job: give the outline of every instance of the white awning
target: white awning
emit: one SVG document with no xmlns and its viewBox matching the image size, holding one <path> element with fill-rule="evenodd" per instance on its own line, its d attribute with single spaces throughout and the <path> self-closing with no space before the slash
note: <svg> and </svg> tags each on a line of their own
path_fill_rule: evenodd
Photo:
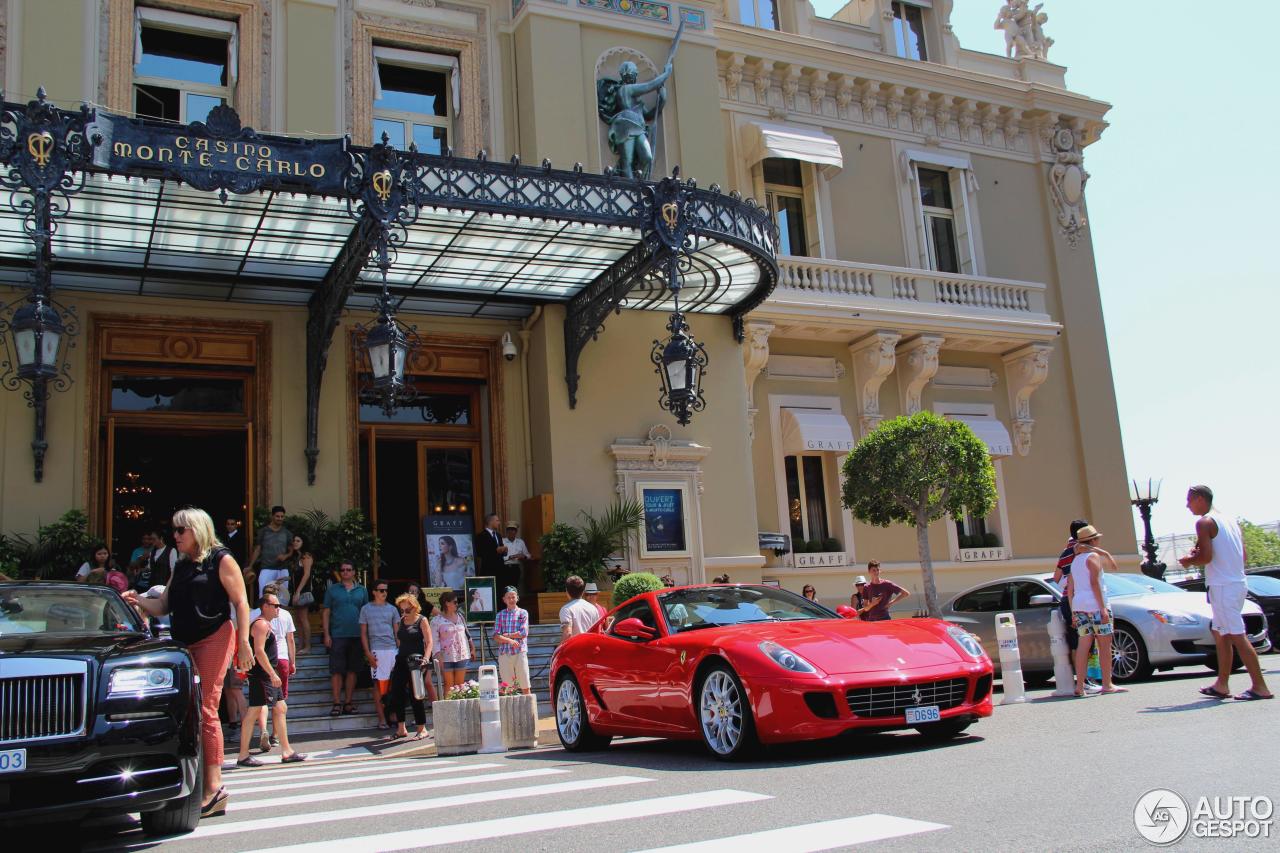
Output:
<svg viewBox="0 0 1280 853">
<path fill-rule="evenodd" d="M 801 160 L 822 166 L 828 175 L 844 167 L 840 144 L 831 136 L 819 130 L 791 125 L 779 125 L 760 122 L 751 122 L 742 128 L 743 143 L 748 167 L 770 157 Z"/>
<path fill-rule="evenodd" d="M 1013 444 L 1009 433 L 1003 423 L 994 417 L 975 415 L 948 415 L 949 419 L 962 422 L 969 426 L 976 436 L 986 444 L 992 457 L 1004 457 L 1013 455 Z"/>
<path fill-rule="evenodd" d="M 832 452 L 847 453 L 854 448 L 854 437 L 848 421 L 839 413 L 828 411 L 802 410 L 783 408 L 781 412 L 781 423 L 784 453 L 791 454 L 810 452 Z"/>
</svg>

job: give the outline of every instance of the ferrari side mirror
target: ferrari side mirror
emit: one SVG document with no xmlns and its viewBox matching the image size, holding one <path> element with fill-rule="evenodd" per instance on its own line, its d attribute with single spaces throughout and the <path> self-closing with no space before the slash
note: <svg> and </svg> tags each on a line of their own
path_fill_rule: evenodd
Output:
<svg viewBox="0 0 1280 853">
<path fill-rule="evenodd" d="M 848 605 L 841 605 L 836 608 L 837 614 L 841 617 L 847 619 L 858 619 L 858 611 L 854 608 Z"/>
<path fill-rule="evenodd" d="M 622 620 L 613 627 L 613 633 L 624 638 L 640 640 L 650 640 L 656 636 L 656 632 L 651 628 L 647 626 L 638 618 L 632 617 Z"/>
</svg>

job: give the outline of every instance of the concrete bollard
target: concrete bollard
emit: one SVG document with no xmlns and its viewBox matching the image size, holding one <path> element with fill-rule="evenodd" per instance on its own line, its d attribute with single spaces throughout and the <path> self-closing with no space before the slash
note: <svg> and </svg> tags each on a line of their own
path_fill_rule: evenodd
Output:
<svg viewBox="0 0 1280 853">
<path fill-rule="evenodd" d="M 501 753 L 507 751 L 503 742 L 500 712 L 498 669 L 493 664 L 479 667 L 481 748 L 477 751 L 481 754 Z"/>
<path fill-rule="evenodd" d="M 1050 640 L 1050 647 L 1054 663 L 1054 677 L 1056 688 L 1052 695 L 1062 697 L 1074 695 L 1074 676 L 1070 661 L 1070 652 L 1066 632 L 1067 628 L 1060 610 L 1055 608 L 1051 615 L 1048 629 Z"/>
<path fill-rule="evenodd" d="M 996 633 L 999 649 L 1003 690 L 1002 705 L 1026 702 L 1023 676 L 1021 666 L 1016 623 L 1013 613 L 997 613 L 996 620 Z"/>
</svg>

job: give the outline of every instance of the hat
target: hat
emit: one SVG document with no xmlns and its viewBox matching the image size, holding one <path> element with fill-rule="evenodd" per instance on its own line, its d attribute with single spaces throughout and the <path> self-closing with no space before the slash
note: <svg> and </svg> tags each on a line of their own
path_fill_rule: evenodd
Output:
<svg viewBox="0 0 1280 853">
<path fill-rule="evenodd" d="M 1101 537 L 1102 534 L 1092 525 L 1086 525 L 1078 530 L 1075 537 L 1077 542 L 1086 542 Z"/>
<path fill-rule="evenodd" d="M 584 590 L 584 594 L 598 594 L 599 590 L 596 583 L 586 583 Z"/>
<path fill-rule="evenodd" d="M 518 594 L 518 589 L 514 586 L 506 586 L 503 595 L 510 593 L 514 593 Z"/>
<path fill-rule="evenodd" d="M 864 585 L 868 583 L 867 578 L 863 575 L 858 575 L 855 581 L 855 585 Z"/>
<path fill-rule="evenodd" d="M 506 529 L 518 529 L 519 525 L 514 521 L 508 521 L 506 525 Z"/>
</svg>

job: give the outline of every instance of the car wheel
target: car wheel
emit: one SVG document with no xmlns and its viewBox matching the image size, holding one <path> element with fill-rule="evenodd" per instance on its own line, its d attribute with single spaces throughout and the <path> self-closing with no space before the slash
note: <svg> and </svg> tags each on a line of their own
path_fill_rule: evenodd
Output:
<svg viewBox="0 0 1280 853">
<path fill-rule="evenodd" d="M 202 750 L 198 750 L 196 764 L 195 779 L 191 792 L 185 797 L 167 802 L 161 809 L 141 813 L 141 823 L 145 834 L 149 836 L 174 835 L 189 833 L 195 830 L 200 820 L 204 786 Z"/>
<path fill-rule="evenodd" d="M 958 736 L 962 733 L 971 725 L 972 721 L 967 718 L 955 718 L 916 727 L 916 731 L 924 738 L 931 741 L 941 741 L 950 739 Z"/>
<path fill-rule="evenodd" d="M 746 694 L 738 677 L 728 665 L 717 663 L 706 671 L 697 690 L 700 730 L 705 744 L 715 757 L 725 760 L 732 760 L 744 757 L 754 751 L 756 744 L 753 717 Z"/>
<path fill-rule="evenodd" d="M 610 737 L 596 734 L 591 727 L 580 687 L 572 673 L 566 670 L 557 677 L 555 696 L 555 717 L 558 736 L 563 746 L 570 752 L 600 750 L 609 744 Z"/>
<path fill-rule="evenodd" d="M 1148 658 L 1144 642 L 1136 629 L 1126 623 L 1116 623 L 1112 637 L 1112 677 L 1115 682 L 1128 682 L 1146 678 L 1151 675 L 1153 668 Z"/>
</svg>

